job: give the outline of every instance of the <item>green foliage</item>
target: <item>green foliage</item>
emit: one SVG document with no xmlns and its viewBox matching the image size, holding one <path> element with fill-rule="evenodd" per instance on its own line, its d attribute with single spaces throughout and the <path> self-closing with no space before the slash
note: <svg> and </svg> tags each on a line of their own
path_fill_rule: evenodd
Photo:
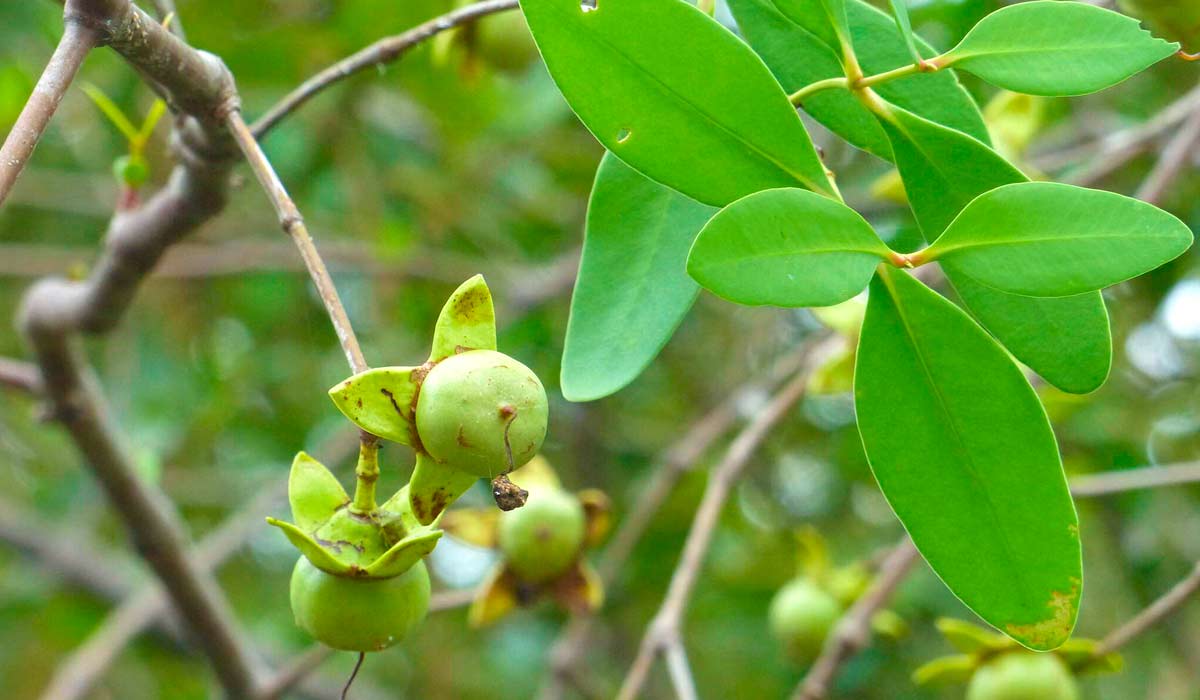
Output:
<svg viewBox="0 0 1200 700">
<path fill-rule="evenodd" d="M 1077 518 L 1067 487 L 1053 434 L 1035 392 L 1004 351 L 961 311 L 905 273 L 883 269 L 873 284 L 861 336 L 855 380 L 855 402 L 864 448 L 881 489 L 931 567 L 968 607 L 1022 644 L 1041 651 L 1062 645 L 1074 627 L 1082 581 Z"/>
<path fill-rule="evenodd" d="M 1036 95 L 1081 95 L 1111 87 L 1176 52 L 1180 45 L 1155 38 L 1140 28 L 1137 21 L 1114 12 L 1081 2 L 1063 2 L 1056 0 L 1034 0 L 1003 8 L 982 19 L 955 48 L 945 54 L 941 62 L 970 72 L 999 87 Z"/>
<path fill-rule="evenodd" d="M 1066 296 L 1097 290 L 1147 272 L 1182 254 L 1192 244 L 1192 233 L 1185 224 L 1172 215 L 1146 203 L 1117 194 L 1054 183 L 1023 183 L 998 187 L 979 196 L 966 207 L 927 252 L 927 259 L 940 259 L 952 265 L 955 270 L 979 282 L 1011 293 L 1035 296 Z"/>
<path fill-rule="evenodd" d="M 889 5 L 895 18 L 897 26 L 901 33 L 909 50 L 910 56 L 913 62 L 918 64 L 923 61 L 923 57 L 917 47 L 908 13 L 906 0 L 889 0 Z"/>
<path fill-rule="evenodd" d="M 652 361 L 682 321 L 697 295 L 698 287 L 684 271 L 687 254 L 698 231 L 716 210 L 659 184 L 637 172 L 609 153 L 601 161 L 592 191 L 585 228 L 583 252 L 573 294 L 562 359 L 561 380 L 563 396 L 572 401 L 589 401 L 607 396 L 627 385 Z"/>
<path fill-rule="evenodd" d="M 887 258 L 890 252 L 867 222 L 851 208 L 808 191 L 796 189 L 765 190 L 734 202 L 714 216 L 702 229 L 688 257 L 687 271 L 701 286 L 726 299 L 747 305 L 806 306 L 830 306 L 851 298 L 863 290 L 880 261 Z"/>
<path fill-rule="evenodd" d="M 746 38 L 767 63 L 785 89 L 791 93 L 815 81 L 843 75 L 836 39 L 823 35 L 831 32 L 816 0 L 731 0 L 729 4 Z M 950 70 L 919 74 L 879 85 L 876 91 L 889 101 L 933 121 L 970 134 L 986 142 L 987 132 L 977 107 Z M 879 123 L 867 108 L 847 89 L 830 89 L 813 94 L 802 102 L 804 110 L 847 141 L 885 159 L 892 160 L 892 149 Z M 880 11 L 860 0 L 847 0 L 847 11 L 857 59 L 865 72 L 880 73 L 912 62 L 907 46 L 893 21 Z M 932 56 L 937 52 L 917 37 L 918 46 L 925 55 Z"/>
<path fill-rule="evenodd" d="M 760 59 L 747 46 L 705 14 L 681 0 L 613 1 L 587 12 L 577 0 L 524 0 L 521 6 L 549 70 L 568 103 L 592 133 L 610 151 L 645 174 L 703 203 L 721 206 L 752 192 L 773 187 L 801 186 L 832 196 L 836 195 L 808 135 L 783 92 Z"/>
</svg>

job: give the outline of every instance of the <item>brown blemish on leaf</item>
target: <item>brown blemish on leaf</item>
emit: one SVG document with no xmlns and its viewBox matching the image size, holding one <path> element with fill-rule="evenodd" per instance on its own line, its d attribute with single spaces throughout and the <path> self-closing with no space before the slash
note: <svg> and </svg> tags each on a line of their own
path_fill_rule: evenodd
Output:
<svg viewBox="0 0 1200 700">
<path fill-rule="evenodd" d="M 1023 644 L 1035 650 L 1047 651 L 1058 647 L 1068 638 L 1073 627 L 1076 615 L 1081 582 L 1076 578 L 1071 578 L 1071 588 L 1069 592 L 1052 591 L 1050 600 L 1045 604 L 1050 611 L 1050 616 L 1044 620 L 1027 624 L 1009 624 L 1005 626 L 1006 633 Z"/>
<path fill-rule="evenodd" d="M 449 496 L 447 492 L 444 488 L 438 488 L 433 493 L 431 497 L 431 503 L 432 509 L 430 515 L 431 518 L 436 518 L 449 504 Z"/>
<path fill-rule="evenodd" d="M 418 518 L 422 522 L 427 522 L 432 519 L 429 515 L 422 497 L 416 494 L 412 494 L 410 497 L 411 504 L 414 511 Z"/>
<path fill-rule="evenodd" d="M 485 286 L 473 286 L 456 299 L 451 310 L 451 316 L 456 320 L 468 323 L 481 323 L 491 320 L 491 315 L 486 312 L 489 306 L 490 294 Z"/>
<path fill-rule="evenodd" d="M 464 434 L 464 426 L 460 425 L 456 435 L 456 441 L 461 447 L 469 449 L 473 447 L 473 446 Z"/>
</svg>

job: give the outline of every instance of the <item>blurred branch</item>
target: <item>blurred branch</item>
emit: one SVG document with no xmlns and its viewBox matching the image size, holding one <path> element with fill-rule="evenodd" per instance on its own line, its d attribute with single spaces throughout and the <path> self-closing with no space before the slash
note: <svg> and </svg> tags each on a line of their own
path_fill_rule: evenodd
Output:
<svg viewBox="0 0 1200 700">
<path fill-rule="evenodd" d="M 21 361 L 0 357 L 0 386 L 34 395 L 40 394 L 42 390 L 40 373 L 35 365 Z"/>
<path fill-rule="evenodd" d="M 92 17 L 74 12 L 74 5 L 69 4 L 64 13 L 64 33 L 42 74 L 0 149 L 0 206 L 4 203 L 19 175 L 29 160 L 37 144 L 86 56 L 101 41 L 101 29 L 91 21 Z"/>
<path fill-rule="evenodd" d="M 1070 489 L 1073 496 L 1077 498 L 1095 497 L 1118 493 L 1191 483 L 1200 482 L 1200 462 L 1190 462 L 1171 465 L 1147 467 L 1128 470 L 1118 470 L 1076 477 L 1070 480 Z"/>
<path fill-rule="evenodd" d="M 229 165 L 230 140 L 219 120 L 237 102 L 232 77 L 219 59 L 189 47 L 127 0 L 72 0 L 65 5 L 68 24 L 79 22 L 100 32 L 99 42 L 115 48 L 180 115 L 174 145 L 180 160 L 167 185 L 137 210 L 117 212 L 106 235 L 104 255 L 88 279 L 77 283 L 56 278 L 39 281 L 24 296 L 18 322 L 36 356 L 51 413 L 66 428 L 127 527 L 141 555 L 158 575 L 181 617 L 204 650 L 229 698 L 251 698 L 257 662 L 244 644 L 227 603 L 213 580 L 187 554 L 187 540 L 182 522 L 164 495 L 141 479 L 109 414 L 76 338 L 80 332 L 100 333 L 113 327 L 129 305 L 139 285 L 167 247 L 216 213 L 223 205 Z"/>
<path fill-rule="evenodd" d="M 1106 636 L 1095 650 L 1094 655 L 1098 657 L 1118 650 L 1165 619 L 1177 610 L 1194 594 L 1200 589 L 1200 563 L 1197 563 L 1189 575 L 1133 618 Z"/>
<path fill-rule="evenodd" d="M 808 350 L 803 346 L 779 359 L 764 377 L 743 385 L 727 396 L 698 420 L 661 454 L 649 484 L 642 488 L 637 501 L 621 521 L 598 565 L 598 573 L 606 589 L 610 588 L 652 520 L 684 474 L 692 470 L 714 443 L 728 432 L 739 418 L 739 408 L 751 397 L 770 390 L 788 377 L 798 372 L 807 360 Z M 546 700 L 555 700 L 562 697 L 565 684 L 578 685 L 577 666 L 584 658 L 591 628 L 595 622 L 594 616 L 578 615 L 572 617 L 548 653 L 550 673 L 539 695 Z"/>
<path fill-rule="evenodd" d="M 661 607 L 648 626 L 635 659 L 618 694 L 619 700 L 632 700 L 639 695 L 646 682 L 656 656 L 661 653 L 668 656 L 674 654 L 673 675 L 677 691 L 688 689 L 680 677 L 687 670 L 680 665 L 686 660 L 674 647 L 682 647 L 681 630 L 683 617 L 722 510 L 729 495 L 748 462 L 775 427 L 804 395 L 811 372 L 843 345 L 844 340 L 837 336 L 827 336 L 816 342 L 810 342 L 803 367 L 771 400 L 738 435 L 730 445 L 722 459 L 713 469 Z"/>
<path fill-rule="evenodd" d="M 1139 199 L 1154 204 L 1160 204 L 1169 188 L 1191 163 L 1196 154 L 1197 146 L 1200 146 L 1200 106 L 1188 118 L 1167 144 L 1154 167 L 1134 195 Z"/>
<path fill-rule="evenodd" d="M 337 82 L 366 69 L 398 59 L 409 49 L 439 33 L 473 21 L 484 16 L 518 7 L 518 0 L 485 0 L 458 9 L 423 23 L 401 34 L 382 39 L 330 66 L 307 80 L 272 107 L 254 123 L 250 130 L 256 138 L 262 138 L 282 119 L 324 89 Z"/>
<path fill-rule="evenodd" d="M 820 654 L 793 695 L 793 700 L 819 700 L 825 698 L 838 671 L 843 664 L 867 646 L 871 638 L 871 621 L 875 614 L 887 604 L 895 590 L 911 570 L 918 557 L 918 552 L 907 534 L 902 539 L 882 562 L 871 586 L 846 612 L 836 626 L 833 633 L 827 638 Z"/>
</svg>

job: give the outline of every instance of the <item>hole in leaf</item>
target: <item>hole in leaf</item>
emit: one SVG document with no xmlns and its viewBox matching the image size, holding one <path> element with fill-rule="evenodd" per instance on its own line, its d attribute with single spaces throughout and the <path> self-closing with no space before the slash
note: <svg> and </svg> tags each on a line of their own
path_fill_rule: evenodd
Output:
<svg viewBox="0 0 1200 700">
<path fill-rule="evenodd" d="M 592 12 L 598 9 L 598 0 L 581 0 L 581 11 L 584 13 Z"/>
<path fill-rule="evenodd" d="M 616 136 L 617 142 L 621 144 L 625 143 L 631 135 L 631 130 L 627 128 L 623 128 L 619 130 Z"/>
</svg>

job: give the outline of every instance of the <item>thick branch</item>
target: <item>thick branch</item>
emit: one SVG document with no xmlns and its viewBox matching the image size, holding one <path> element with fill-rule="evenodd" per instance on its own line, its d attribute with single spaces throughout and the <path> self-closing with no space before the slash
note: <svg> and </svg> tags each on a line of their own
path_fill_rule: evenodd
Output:
<svg viewBox="0 0 1200 700">
<path fill-rule="evenodd" d="M 906 534 L 900 542 L 883 561 L 871 586 L 845 613 L 824 645 L 821 653 L 793 696 L 793 700 L 820 700 L 825 698 L 840 666 L 868 645 L 871 638 L 871 620 L 879 610 L 885 606 L 895 590 L 908 574 L 917 560 L 918 553 L 910 538 Z"/>
<path fill-rule="evenodd" d="M 636 657 L 618 695 L 621 700 L 631 700 L 638 696 L 645 684 L 655 657 L 679 643 L 682 620 L 722 510 L 730 493 L 748 462 L 773 429 L 803 396 L 811 371 L 830 356 L 843 342 L 840 337 L 828 337 L 811 347 L 804 368 L 780 390 L 733 441 L 718 465 L 714 467 L 662 605 L 647 629 Z"/>
<path fill-rule="evenodd" d="M 382 39 L 314 75 L 286 96 L 253 124 L 250 130 L 256 138 L 261 138 L 286 116 L 324 89 L 335 83 L 359 72 L 397 59 L 409 49 L 439 33 L 470 22 L 487 15 L 516 8 L 518 4 L 517 0 L 485 0 L 461 8 L 423 23 L 401 34 Z"/>
<path fill-rule="evenodd" d="M 36 366 L 26 362 L 0 357 L 0 386 L 34 395 L 40 394 L 42 389 L 40 373 Z"/>
<path fill-rule="evenodd" d="M 98 28 L 73 18 L 68 13 L 64 34 L 13 127 L 0 148 L 0 206 L 4 203 L 18 176 L 29 160 L 37 144 L 88 52 L 97 45 L 101 35 Z"/>
</svg>

